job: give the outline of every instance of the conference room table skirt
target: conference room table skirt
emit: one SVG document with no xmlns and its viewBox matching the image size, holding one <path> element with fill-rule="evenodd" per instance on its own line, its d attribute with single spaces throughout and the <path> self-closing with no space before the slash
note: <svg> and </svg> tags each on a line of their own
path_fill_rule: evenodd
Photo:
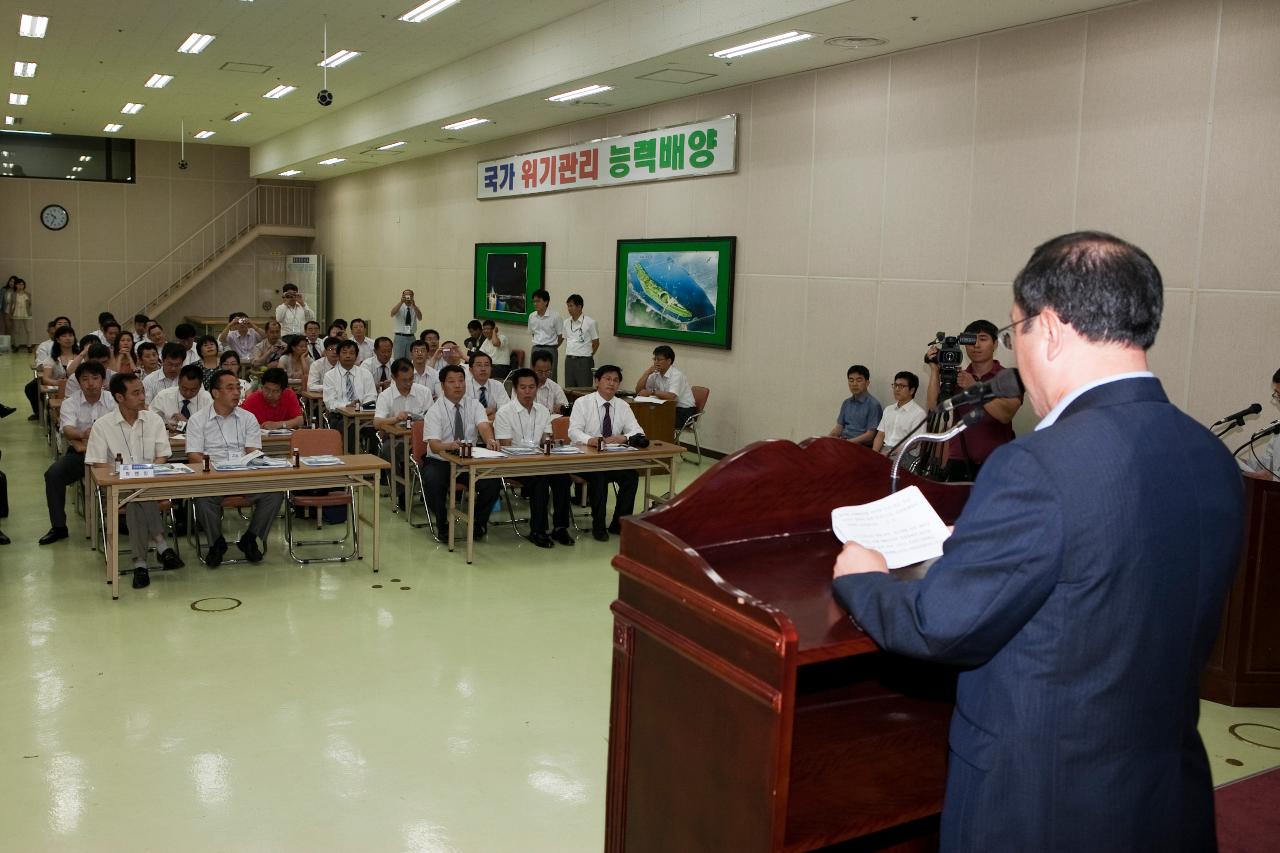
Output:
<svg viewBox="0 0 1280 853">
<path fill-rule="evenodd" d="M 357 501 L 355 523 L 369 523 L 372 535 L 372 572 L 379 572 L 379 476 L 390 464 L 373 454 L 341 455 L 341 464 L 326 466 L 307 466 L 221 472 L 216 471 L 122 479 L 111 469 L 90 468 L 97 500 L 103 501 L 104 519 L 116 519 L 121 507 L 131 502 L 226 496 L 266 492 L 354 487 Z M 119 583 L 118 525 L 109 523 L 105 525 L 106 578 L 111 587 L 112 599 L 118 599 Z M 91 531 L 91 547 L 97 547 L 97 531 Z M 364 515 L 366 504 L 362 495 L 367 488 L 369 515 Z M 96 519 L 97 513 L 91 509 L 85 514 Z"/>
</svg>

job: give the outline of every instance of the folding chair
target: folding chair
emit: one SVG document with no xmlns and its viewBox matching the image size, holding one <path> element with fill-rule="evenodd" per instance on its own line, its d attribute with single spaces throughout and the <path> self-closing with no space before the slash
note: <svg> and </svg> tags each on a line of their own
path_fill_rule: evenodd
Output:
<svg viewBox="0 0 1280 853">
<path fill-rule="evenodd" d="M 286 542 L 290 558 L 300 564 L 319 562 L 344 562 L 361 556 L 360 526 L 356 513 L 354 486 L 321 494 L 307 494 L 291 491 L 286 493 L 285 510 Z M 343 536 L 339 539 L 295 539 L 293 531 L 294 508 L 312 508 L 316 510 L 318 527 L 324 507 L 344 506 L 347 510 Z M 338 430 L 294 430 L 290 440 L 291 451 L 304 455 L 343 455 L 343 438 Z M 349 552 L 323 557 L 301 558 L 296 552 L 297 547 L 324 545 L 343 545 L 350 539 L 353 545 Z"/>
<path fill-rule="evenodd" d="M 406 498 L 406 521 L 414 528 L 428 527 L 435 534 L 435 522 L 427 508 L 425 485 L 421 472 L 421 462 L 428 449 L 424 436 L 424 421 L 415 421 L 411 427 L 411 470 L 412 486 Z M 415 500 L 420 501 L 427 519 L 426 523 L 413 523 L 412 518 Z M 465 494 L 466 486 L 455 482 L 453 496 L 455 501 L 460 494 Z M 440 531 L 439 536 L 446 536 L 448 531 Z"/>
<path fill-rule="evenodd" d="M 551 423 L 553 439 L 559 442 L 569 442 L 568 431 L 570 419 L 567 415 L 552 418 Z M 587 481 L 576 473 L 570 473 L 570 479 L 572 484 L 580 489 L 582 496 L 582 502 L 576 505 L 582 507 L 589 507 L 587 491 L 588 487 Z M 579 517 L 590 518 L 590 511 L 584 514 L 573 512 L 571 503 L 571 521 L 578 532 L 586 532 L 578 522 Z"/>
<path fill-rule="evenodd" d="M 193 542 L 198 559 L 203 563 L 208 545 L 212 543 L 206 531 L 201 531 L 195 505 L 197 499 L 187 499 L 189 537 Z M 224 512 L 224 523 L 226 519 L 225 509 L 233 509 L 238 511 L 234 514 L 241 518 L 247 532 L 249 519 L 244 516 L 244 509 L 252 510 L 253 504 L 244 496 L 234 495 L 221 498 L 220 502 Z M 247 558 L 231 558 L 224 555 L 220 565 L 248 564 Z M 229 537 L 222 533 L 224 539 L 230 544 L 234 544 L 241 536 Z M 262 543 L 262 551 L 265 556 L 268 550 L 268 542 L 264 539 Z"/>
<path fill-rule="evenodd" d="M 694 400 L 696 412 L 677 430 L 675 437 L 675 443 L 680 444 L 682 435 L 687 431 L 692 433 L 697 451 L 697 455 L 691 464 L 700 465 L 702 460 L 700 441 L 697 428 L 700 420 L 703 415 L 706 403 L 709 396 L 709 389 L 704 386 L 692 386 L 691 390 Z"/>
</svg>

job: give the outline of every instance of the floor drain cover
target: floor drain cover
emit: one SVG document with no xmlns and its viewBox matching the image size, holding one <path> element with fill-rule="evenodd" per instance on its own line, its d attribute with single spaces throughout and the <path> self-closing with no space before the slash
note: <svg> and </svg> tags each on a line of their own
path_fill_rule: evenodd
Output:
<svg viewBox="0 0 1280 853">
<path fill-rule="evenodd" d="M 196 600 L 190 605 L 191 609 L 200 612 L 221 612 L 237 608 L 242 604 L 241 600 L 228 597 L 212 597 Z"/>
</svg>

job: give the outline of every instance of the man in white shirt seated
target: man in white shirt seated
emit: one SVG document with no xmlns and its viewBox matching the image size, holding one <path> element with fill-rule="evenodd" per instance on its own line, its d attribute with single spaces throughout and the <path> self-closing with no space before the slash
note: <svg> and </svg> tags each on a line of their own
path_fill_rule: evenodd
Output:
<svg viewBox="0 0 1280 853">
<path fill-rule="evenodd" d="M 675 426 L 679 430 L 696 411 L 690 384 L 684 374 L 674 366 L 675 356 L 673 349 L 666 345 L 660 345 L 653 350 L 653 359 L 651 367 L 647 369 L 636 384 L 635 393 L 657 397 L 664 400 L 676 400 Z"/>
<path fill-rule="evenodd" d="M 229 317 L 227 326 L 218 336 L 219 344 L 225 349 L 232 349 L 239 355 L 242 362 L 247 363 L 251 362 L 255 348 L 260 341 L 264 339 L 264 335 L 244 312 L 233 312 Z"/>
<path fill-rule="evenodd" d="M 512 352 L 507 336 L 499 331 L 495 321 L 487 319 L 482 322 L 482 331 L 483 341 L 479 350 L 490 356 L 492 367 L 492 375 L 499 380 L 504 380 L 512 369 Z"/>
<path fill-rule="evenodd" d="M 374 355 L 362 362 L 362 365 L 373 377 L 377 391 L 383 390 L 391 384 L 391 366 L 394 344 L 390 338 L 384 336 L 377 338 L 374 342 Z"/>
<path fill-rule="evenodd" d="M 175 337 L 184 350 L 186 364 L 195 363 L 201 361 L 197 343 L 198 332 L 194 325 L 185 322 L 178 324 L 175 328 Z"/>
<path fill-rule="evenodd" d="M 161 418 L 169 432 L 178 432 L 186 428 L 186 424 L 194 414 L 212 406 L 212 396 L 203 387 L 203 370 L 198 364 L 184 365 L 180 370 L 177 385 L 161 390 L 150 403 L 151 410 Z"/>
<path fill-rule="evenodd" d="M 536 400 L 548 409 L 553 416 L 560 414 L 567 414 L 569 405 L 567 397 L 560 385 L 551 377 L 552 363 L 552 355 L 544 350 L 540 350 L 533 355 L 533 371 L 536 377 L 538 384 Z"/>
<path fill-rule="evenodd" d="M 495 437 L 502 446 L 538 448 L 545 437 L 551 436 L 551 415 L 547 408 L 535 400 L 538 388 L 536 376 L 528 368 L 519 368 L 511 373 L 512 387 L 515 398 L 498 409 L 493 424 Z M 530 477 L 523 476 L 519 478 L 530 493 L 530 509 L 531 543 L 540 548 L 553 548 L 553 540 L 564 545 L 574 545 L 574 540 L 567 530 L 570 519 L 569 497 L 570 479 L 566 474 Z M 550 495 L 553 514 L 554 531 L 548 536 L 548 499 Z"/>
<path fill-rule="evenodd" d="M 309 320 L 304 327 L 304 335 L 307 341 L 307 353 L 313 361 L 322 357 L 324 343 L 320 336 L 320 323 L 314 320 Z"/>
<path fill-rule="evenodd" d="M 889 455 L 926 420 L 927 414 L 921 406 L 913 401 L 920 381 L 915 374 L 909 371 L 902 371 L 895 374 L 892 389 L 895 403 L 884 410 L 872 444 L 872 449 L 877 452 Z"/>
<path fill-rule="evenodd" d="M 117 459 L 126 464 L 156 464 L 166 462 L 172 451 L 164 425 L 160 417 L 146 408 L 146 400 L 141 380 L 132 375 L 119 374 L 112 378 L 109 390 L 117 408 L 98 418 L 88 440 L 85 462 L 99 469 L 113 469 Z M 182 568 L 184 564 L 165 536 L 165 527 L 158 503 L 154 501 L 131 501 L 125 505 L 125 515 L 129 532 L 133 562 L 132 588 L 139 589 L 149 585 L 148 550 L 153 543 L 165 571 Z"/>
<path fill-rule="evenodd" d="M 492 360 L 486 353 L 477 352 L 472 355 L 466 382 L 466 396 L 478 401 L 485 410 L 488 417 L 492 418 L 499 407 L 508 402 L 509 398 L 501 382 L 491 378 Z"/>
<path fill-rule="evenodd" d="M 40 546 L 68 538 L 65 507 L 67 486 L 80 482 L 84 476 L 85 454 L 74 445 L 89 440 L 94 423 L 102 416 L 115 408 L 115 402 L 104 393 L 103 384 L 106 378 L 106 368 L 99 361 L 84 361 L 76 369 L 79 391 L 66 397 L 60 406 L 59 428 L 67 443 L 66 452 L 52 463 L 44 473 L 46 496 L 51 528 L 39 541 Z"/>
<path fill-rule="evenodd" d="M 428 388 L 414 382 L 414 367 L 408 359 L 401 358 L 392 362 L 391 369 L 393 380 L 391 385 L 378 394 L 372 426 L 379 430 L 385 430 L 392 427 L 405 426 L 410 420 L 422 420 L 433 403 L 433 396 Z M 403 474 L 403 457 L 398 454 L 395 459 L 390 459 L 390 444 L 382 444 L 378 455 L 394 464 L 397 474 Z M 397 502 L 400 508 L 404 508 L 404 494 L 396 494 Z"/>
<path fill-rule="evenodd" d="M 143 381 L 144 391 L 148 404 L 152 403 L 159 392 L 165 389 L 177 386 L 180 372 L 186 362 L 186 352 L 178 343 L 165 343 L 161 350 L 161 369 L 146 376 Z"/>
<path fill-rule="evenodd" d="M 343 339 L 331 336 L 325 339 L 322 352 L 322 357 L 312 362 L 308 373 L 307 390 L 322 390 L 324 376 L 338 364 L 338 348 Z"/>
<path fill-rule="evenodd" d="M 603 365 L 595 371 L 596 391 L 575 401 L 570 417 L 569 436 L 574 443 L 594 445 L 601 437 L 606 444 L 626 444 L 631 436 L 644 434 L 627 403 L 615 396 L 623 378 L 619 366 Z M 620 534 L 620 517 L 632 514 L 639 477 L 636 470 L 623 470 L 586 473 L 580 475 L 587 481 L 592 514 L 592 535 L 598 541 L 608 541 L 609 533 Z M 612 521 L 606 529 L 605 520 L 608 485 L 611 481 L 618 484 L 618 492 Z"/>
<path fill-rule="evenodd" d="M 314 310 L 307 306 L 296 285 L 287 282 L 282 289 L 282 304 L 275 308 L 275 317 L 281 327 L 281 335 L 303 335 L 306 321 L 317 319 Z"/>
<path fill-rule="evenodd" d="M 323 380 L 323 401 L 327 411 L 334 412 L 342 410 L 352 413 L 363 408 L 372 408 L 376 402 L 377 393 L 371 373 L 357 364 L 358 347 L 355 341 L 347 340 L 338 345 L 338 365 L 327 372 Z M 344 436 L 347 447 L 356 446 L 356 437 L 353 431 Z M 370 426 L 366 433 L 366 441 L 376 434 Z M 336 418 L 330 423 L 337 423 Z"/>
<path fill-rule="evenodd" d="M 218 370 L 211 378 L 212 406 L 193 415 L 186 429 L 188 464 L 203 465 L 203 455 L 209 455 L 212 464 L 231 462 L 240 458 L 252 450 L 262 450 L 261 431 L 257 418 L 238 406 L 241 390 L 237 376 L 229 370 Z M 259 541 L 264 544 L 283 501 L 284 494 L 275 490 L 242 496 L 254 506 L 248 529 L 236 543 L 249 562 L 258 563 L 264 558 Z M 195 498 L 196 519 L 211 541 L 204 560 L 209 569 L 220 565 L 228 545 L 222 534 L 222 496 Z"/>
<path fill-rule="evenodd" d="M 450 464 L 439 454 L 457 450 L 460 441 L 482 444 L 492 450 L 499 448 L 487 415 L 477 400 L 467 396 L 466 373 L 459 365 L 448 365 L 440 370 L 442 396 L 429 410 L 424 422 L 424 437 L 429 448 L 420 465 L 428 510 L 435 522 L 435 538 L 442 543 L 447 541 L 452 489 L 450 482 Z M 475 537 L 480 538 L 486 534 L 489 515 L 501 488 L 499 479 L 484 479 L 476 486 L 475 515 L 473 528 Z M 467 475 L 461 474 L 458 482 L 466 482 Z"/>
<path fill-rule="evenodd" d="M 350 340 L 354 340 L 358 346 L 358 359 L 361 364 L 375 355 L 374 347 L 374 341 L 367 337 L 368 322 L 361 318 L 355 318 L 349 324 Z"/>
<path fill-rule="evenodd" d="M 282 337 L 281 324 L 274 320 L 268 320 L 265 329 L 265 339 L 256 344 L 252 352 L 251 363 L 255 368 L 276 367 L 279 360 L 287 351 L 287 345 Z"/>
<path fill-rule="evenodd" d="M 427 389 L 433 402 L 440 396 L 439 387 L 439 367 L 434 367 L 429 363 L 428 344 L 424 341 L 416 340 L 410 345 L 409 356 L 413 369 L 413 383 Z"/>
</svg>

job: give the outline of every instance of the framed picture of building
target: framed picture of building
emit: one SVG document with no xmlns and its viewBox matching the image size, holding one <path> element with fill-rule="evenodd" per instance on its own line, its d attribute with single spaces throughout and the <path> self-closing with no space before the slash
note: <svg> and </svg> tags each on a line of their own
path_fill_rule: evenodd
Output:
<svg viewBox="0 0 1280 853">
<path fill-rule="evenodd" d="M 615 280 L 615 335 L 727 349 L 731 348 L 732 298 L 736 236 L 696 238 L 635 239 L 618 241 Z"/>
<path fill-rule="evenodd" d="M 544 287 L 546 242 L 526 243 L 480 243 L 475 245 L 474 276 L 474 317 L 481 319 L 487 318 L 502 322 L 519 322 L 522 326 L 532 308 L 532 293 Z"/>
</svg>

